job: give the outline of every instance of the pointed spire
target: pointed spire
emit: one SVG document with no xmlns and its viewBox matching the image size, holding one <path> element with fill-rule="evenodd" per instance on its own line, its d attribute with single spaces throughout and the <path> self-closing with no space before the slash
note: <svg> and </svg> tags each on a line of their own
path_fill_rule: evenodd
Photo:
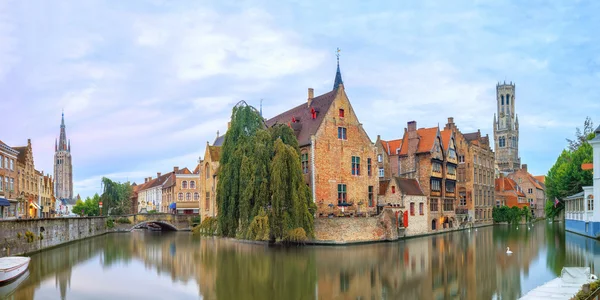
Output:
<svg viewBox="0 0 600 300">
<path fill-rule="evenodd" d="M 62 127 L 66 126 L 65 125 L 64 120 L 64 108 L 62 111 L 61 126 Z"/>
<path fill-rule="evenodd" d="M 334 90 L 338 88 L 341 83 L 343 86 L 343 82 L 340 69 L 339 62 L 340 51 L 341 51 L 338 47 L 337 49 L 337 54 L 336 52 L 337 62 L 337 69 L 334 83 L 333 88 Z"/>
<path fill-rule="evenodd" d="M 71 150 L 70 143 L 70 138 L 68 141 L 68 152 L 72 151 Z"/>
<path fill-rule="evenodd" d="M 58 142 L 56 138 L 55 141 L 55 152 L 58 151 Z"/>
<path fill-rule="evenodd" d="M 63 110 L 61 121 L 60 131 L 60 135 L 58 143 L 58 147 L 59 151 L 66 151 L 68 146 L 67 143 L 65 126 L 66 128 L 64 121 L 64 112 Z"/>
</svg>

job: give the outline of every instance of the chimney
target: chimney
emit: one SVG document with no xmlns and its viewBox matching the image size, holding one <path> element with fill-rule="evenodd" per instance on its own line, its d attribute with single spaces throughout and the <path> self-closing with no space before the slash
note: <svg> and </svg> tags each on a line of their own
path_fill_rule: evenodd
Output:
<svg viewBox="0 0 600 300">
<path fill-rule="evenodd" d="M 314 89 L 312 88 L 308 88 L 308 97 L 307 104 L 308 102 L 308 106 L 309 108 L 311 104 L 314 97 Z"/>
<path fill-rule="evenodd" d="M 179 167 L 178 166 L 174 166 L 173 171 L 174 172 L 178 172 L 179 171 Z"/>
<path fill-rule="evenodd" d="M 408 131 L 409 132 L 411 132 L 416 131 L 416 127 L 417 125 L 416 121 L 411 121 L 407 123 Z"/>
<path fill-rule="evenodd" d="M 157 178 L 161 176 L 161 172 L 157 172 Z"/>
<path fill-rule="evenodd" d="M 416 127 L 417 127 L 417 125 L 416 121 L 411 121 L 407 123 L 408 141 L 408 154 L 411 155 L 417 152 L 418 145 L 419 143 L 419 139 Z"/>
<path fill-rule="evenodd" d="M 521 168 L 526 172 L 528 172 L 527 165 L 528 164 L 522 164 Z"/>
<path fill-rule="evenodd" d="M 380 139 L 380 135 L 377 135 L 377 141 L 381 140 Z"/>
<path fill-rule="evenodd" d="M 143 179 L 146 180 L 143 182 L 147 183 L 148 182 L 148 178 Z"/>
<path fill-rule="evenodd" d="M 453 117 L 448 117 L 448 122 L 445 127 L 445 129 L 453 129 L 454 127 L 454 122 Z"/>
<path fill-rule="evenodd" d="M 28 145 L 31 145 L 31 139 L 26 140 L 28 141 Z"/>
</svg>

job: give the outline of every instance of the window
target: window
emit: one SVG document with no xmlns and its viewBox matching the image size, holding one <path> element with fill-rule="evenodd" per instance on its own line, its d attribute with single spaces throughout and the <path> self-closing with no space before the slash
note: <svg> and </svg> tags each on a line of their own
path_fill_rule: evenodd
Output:
<svg viewBox="0 0 600 300">
<path fill-rule="evenodd" d="M 374 205 L 374 199 L 373 186 L 368 186 L 368 195 L 369 207 L 373 207 Z"/>
<path fill-rule="evenodd" d="M 345 127 L 338 127 L 338 139 L 346 140 L 347 138 L 346 132 L 347 132 Z"/>
<path fill-rule="evenodd" d="M 589 195 L 587 198 L 588 211 L 593 211 L 594 207 L 593 199 L 593 195 Z"/>
<path fill-rule="evenodd" d="M 198 201 L 199 199 L 199 194 L 200 193 L 196 192 L 194 194 L 194 200 Z"/>
<path fill-rule="evenodd" d="M 209 166 L 210 165 L 206 164 L 205 169 L 205 177 L 206 179 L 210 178 L 210 171 Z"/>
<path fill-rule="evenodd" d="M 465 161 L 464 155 L 459 155 L 458 160 L 459 158 L 459 163 L 464 163 Z"/>
<path fill-rule="evenodd" d="M 181 200 L 179 201 L 183 200 L 183 193 L 180 192 L 178 195 L 178 200 Z"/>
<path fill-rule="evenodd" d="M 446 198 L 445 200 L 444 198 L 444 211 L 453 211 L 453 209 L 454 199 L 450 199 Z"/>
<path fill-rule="evenodd" d="M 395 191 L 395 186 L 392 186 L 391 188 L 392 194 L 395 194 L 396 190 Z"/>
<path fill-rule="evenodd" d="M 430 201 L 430 211 L 435 212 L 437 212 L 439 210 L 438 207 L 438 199 L 436 198 L 431 198 Z"/>
<path fill-rule="evenodd" d="M 501 95 L 501 105 L 504 105 L 504 95 Z"/>
<path fill-rule="evenodd" d="M 12 158 L 10 161 L 10 170 L 13 171 L 14 171 L 14 161 Z"/>
<path fill-rule="evenodd" d="M 410 215 L 413 216 L 415 215 L 415 204 L 416 203 L 412 202 L 410 204 Z"/>
<path fill-rule="evenodd" d="M 339 116 L 340 118 L 344 118 L 344 112 L 345 114 L 344 109 L 339 109 Z"/>
<path fill-rule="evenodd" d="M 447 170 L 448 168 L 448 174 L 451 175 L 456 175 L 456 167 L 453 165 L 448 165 Z"/>
<path fill-rule="evenodd" d="M 182 181 L 182 189 L 187 189 L 188 185 L 187 181 Z"/>
<path fill-rule="evenodd" d="M 186 193 L 186 200 L 189 201 L 191 200 L 191 193 L 187 192 L 189 193 Z"/>
<path fill-rule="evenodd" d="M 449 193 L 454 193 L 455 191 L 455 182 L 447 181 L 446 184 L 446 192 Z"/>
<path fill-rule="evenodd" d="M 460 192 L 460 206 L 466 206 L 467 204 L 466 197 L 466 193 L 464 192 Z"/>
<path fill-rule="evenodd" d="M 3 177 L 0 177 L 0 191 L 3 191 Z"/>
<path fill-rule="evenodd" d="M 378 162 L 381 163 L 382 161 L 382 155 L 380 154 L 378 154 L 377 157 Z"/>
<path fill-rule="evenodd" d="M 499 140 L 499 147 L 505 147 L 506 145 L 506 141 L 505 137 L 500 137 Z"/>
<path fill-rule="evenodd" d="M 345 203 L 346 203 L 347 199 L 347 197 L 346 184 L 338 184 L 338 204 Z"/>
<path fill-rule="evenodd" d="M 352 159 L 352 175 L 360 175 L 360 157 L 356 156 L 352 156 L 351 161 Z"/>
<path fill-rule="evenodd" d="M 4 168 L 4 166 L 3 162 L 4 162 L 3 156 L 0 155 L 0 168 Z"/>
<path fill-rule="evenodd" d="M 424 203 L 419 203 L 419 215 L 424 215 Z"/>
<path fill-rule="evenodd" d="M 455 149 L 451 149 L 453 148 L 449 149 L 449 158 L 454 159 L 456 159 L 457 158 Z"/>
<path fill-rule="evenodd" d="M 7 170 L 9 166 L 8 157 L 5 157 L 4 160 L 4 168 L 7 168 Z"/>
<path fill-rule="evenodd" d="M 508 94 L 506 94 L 506 105 L 510 105 L 510 95 Z"/>
<path fill-rule="evenodd" d="M 371 176 L 372 174 L 371 158 L 367 158 L 367 164 L 368 172 L 368 176 Z"/>
<path fill-rule="evenodd" d="M 303 173 L 306 174 L 308 173 L 308 153 L 302 153 L 301 156 L 301 162 Z"/>
<path fill-rule="evenodd" d="M 441 181 L 439 180 L 432 179 L 431 182 L 431 190 L 434 191 L 441 191 Z"/>
<path fill-rule="evenodd" d="M 533 189 L 531 188 L 529 188 L 528 191 L 529 194 L 532 194 L 533 193 Z"/>
<path fill-rule="evenodd" d="M 383 168 L 379 168 L 379 177 L 382 178 L 384 177 L 384 170 Z"/>
<path fill-rule="evenodd" d="M 205 199 L 205 210 L 209 210 L 210 206 L 210 192 L 206 192 Z"/>
<path fill-rule="evenodd" d="M 10 178 L 10 191 L 14 191 L 14 178 Z"/>
<path fill-rule="evenodd" d="M 432 165 L 433 172 L 441 172 L 441 164 L 437 162 L 434 162 Z"/>
<path fill-rule="evenodd" d="M 195 183 L 195 181 L 190 181 L 190 189 L 195 189 L 196 188 Z"/>
</svg>

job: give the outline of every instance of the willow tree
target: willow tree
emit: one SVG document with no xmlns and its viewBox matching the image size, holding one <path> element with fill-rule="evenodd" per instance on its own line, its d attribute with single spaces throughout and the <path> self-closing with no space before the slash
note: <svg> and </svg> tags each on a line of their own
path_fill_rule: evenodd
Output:
<svg viewBox="0 0 600 300">
<path fill-rule="evenodd" d="M 218 218 L 220 233 L 225 236 L 235 236 L 240 226 L 246 226 L 249 220 L 253 217 L 254 205 L 258 202 L 267 202 L 267 195 L 262 195 L 266 199 L 258 199 L 260 188 L 257 184 L 269 178 L 257 178 L 257 174 L 269 164 L 269 160 L 262 156 L 257 157 L 256 153 L 270 152 L 270 149 L 260 150 L 262 146 L 257 144 L 263 134 L 259 133 L 265 129 L 263 120 L 259 113 L 252 107 L 241 101 L 233 108 L 230 127 L 227 132 L 222 146 L 219 171 L 219 180 L 217 186 L 217 203 L 219 211 Z M 264 147 L 269 147 L 267 143 Z"/>
<path fill-rule="evenodd" d="M 108 215 L 109 211 L 112 214 L 126 214 L 130 213 L 131 207 L 131 197 L 133 190 L 129 182 L 122 183 L 113 181 L 108 178 L 104 177 L 102 178 L 103 192 L 100 199 L 103 201 L 103 215 Z"/>
<path fill-rule="evenodd" d="M 300 159 L 298 153 L 293 146 L 285 144 L 280 137 L 274 142 L 274 155 L 271 165 L 271 208 L 270 229 L 272 239 L 281 240 L 285 238 L 289 231 L 298 228 L 302 228 L 308 236 L 314 236 L 313 221 L 313 215 L 310 209 L 313 204 L 310 198 L 310 192 L 308 187 L 304 182 L 301 170 Z"/>
</svg>

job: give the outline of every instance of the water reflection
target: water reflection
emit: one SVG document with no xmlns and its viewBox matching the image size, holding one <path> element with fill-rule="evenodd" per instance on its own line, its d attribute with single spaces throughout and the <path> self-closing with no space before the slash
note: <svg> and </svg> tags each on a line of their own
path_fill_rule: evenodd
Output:
<svg viewBox="0 0 600 300">
<path fill-rule="evenodd" d="M 538 223 L 534 226 L 506 227 L 491 227 L 414 239 L 394 243 L 341 247 L 273 248 L 260 245 L 241 243 L 232 240 L 194 237 L 187 233 L 149 233 L 113 234 L 86 240 L 33 255 L 29 276 L 8 299 L 98 299 L 115 298 L 142 299 L 426 299 L 515 299 L 542 283 L 558 276 L 563 266 L 593 266 L 600 257 L 600 242 L 567 233 L 565 242 L 565 232 L 560 224 Z M 507 245 L 514 253 L 510 256 L 505 253 Z"/>
</svg>

